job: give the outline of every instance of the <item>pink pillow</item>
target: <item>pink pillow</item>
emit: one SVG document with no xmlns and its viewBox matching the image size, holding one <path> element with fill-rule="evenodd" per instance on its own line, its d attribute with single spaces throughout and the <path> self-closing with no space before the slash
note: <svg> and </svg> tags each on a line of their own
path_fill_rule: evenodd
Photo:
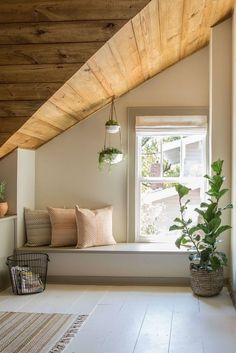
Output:
<svg viewBox="0 0 236 353">
<path fill-rule="evenodd" d="M 48 210 L 51 222 L 52 230 L 51 245 L 52 247 L 75 246 L 77 241 L 77 231 L 76 224 L 75 209 L 68 209 L 56 208 L 48 207 Z"/>
<path fill-rule="evenodd" d="M 95 246 L 107 245 L 111 245 L 116 244 L 116 242 L 113 237 L 112 228 L 112 206 L 96 210 L 82 209 L 77 206 L 75 208 L 76 213 L 77 233 L 78 235 L 77 248 L 85 248 Z"/>
</svg>

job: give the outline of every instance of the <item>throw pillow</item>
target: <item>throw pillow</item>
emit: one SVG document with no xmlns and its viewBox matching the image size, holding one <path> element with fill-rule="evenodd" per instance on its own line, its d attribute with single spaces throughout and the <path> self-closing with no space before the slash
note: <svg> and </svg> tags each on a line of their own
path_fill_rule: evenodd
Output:
<svg viewBox="0 0 236 353">
<path fill-rule="evenodd" d="M 77 233 L 75 213 L 75 209 L 68 209 L 56 208 L 48 207 L 48 210 L 51 222 L 52 230 L 51 247 L 75 246 L 77 241 Z"/>
<path fill-rule="evenodd" d="M 95 246 L 107 245 L 111 245 L 116 244 L 116 242 L 113 237 L 112 228 L 112 206 L 96 210 L 82 209 L 77 206 L 75 207 L 76 213 L 76 218 L 78 238 L 77 244 L 77 248 L 85 248 Z"/>
<path fill-rule="evenodd" d="M 27 242 L 25 245 L 31 247 L 42 246 L 49 245 L 51 242 L 51 227 L 50 218 L 48 212 L 45 210 L 33 210 L 26 208 L 24 210 L 25 223 Z"/>
</svg>

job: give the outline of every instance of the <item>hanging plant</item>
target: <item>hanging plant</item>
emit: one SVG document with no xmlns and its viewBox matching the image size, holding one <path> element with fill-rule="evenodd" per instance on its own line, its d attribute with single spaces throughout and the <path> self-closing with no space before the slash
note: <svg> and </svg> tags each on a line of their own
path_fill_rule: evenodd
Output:
<svg viewBox="0 0 236 353">
<path fill-rule="evenodd" d="M 119 132 L 120 130 L 120 126 L 118 122 L 117 117 L 116 111 L 114 103 L 114 97 L 112 100 L 110 112 L 109 116 L 109 120 L 107 121 L 105 125 L 106 131 L 110 134 L 115 134 Z"/>
<path fill-rule="evenodd" d="M 105 164 L 109 165 L 110 168 L 112 166 L 110 165 L 116 164 L 122 161 L 123 159 L 123 154 L 119 149 L 111 147 L 104 147 L 104 149 L 103 150 L 99 152 L 99 168 L 102 169 L 102 168 Z"/>
<path fill-rule="evenodd" d="M 98 160 L 99 164 L 99 169 L 101 170 L 104 165 L 108 165 L 110 171 L 111 166 L 120 162 L 123 160 L 122 144 L 121 131 L 119 123 L 118 124 L 114 103 L 114 99 L 113 97 L 111 104 L 109 119 L 106 123 L 105 126 L 105 138 L 103 150 L 99 152 L 99 156 Z M 113 143 L 111 146 L 111 136 L 113 140 L 115 138 L 110 135 L 118 132 L 119 134 L 119 148 L 114 147 Z"/>
<path fill-rule="evenodd" d="M 107 132 L 113 134 L 117 133 L 118 131 L 119 133 L 120 127 L 119 123 L 115 120 L 108 120 L 105 125 L 106 129 Z"/>
</svg>

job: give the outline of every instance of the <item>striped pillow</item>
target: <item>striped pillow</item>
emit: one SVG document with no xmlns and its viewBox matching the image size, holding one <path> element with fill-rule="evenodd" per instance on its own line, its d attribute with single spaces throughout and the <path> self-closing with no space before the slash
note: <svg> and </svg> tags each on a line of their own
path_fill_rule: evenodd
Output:
<svg viewBox="0 0 236 353">
<path fill-rule="evenodd" d="M 51 242 L 51 225 L 49 215 L 47 211 L 45 210 L 33 210 L 26 208 L 24 210 L 26 232 L 27 242 L 25 245 L 31 247 L 42 246 L 49 245 Z"/>
<path fill-rule="evenodd" d="M 112 212 L 113 208 L 111 206 L 96 210 L 82 209 L 77 206 L 75 207 L 76 213 L 76 220 L 77 224 L 78 234 L 77 248 L 85 248 L 95 246 L 110 245 L 117 244 L 113 236 L 112 227 Z"/>
<path fill-rule="evenodd" d="M 75 213 L 75 209 L 68 209 L 56 208 L 48 207 L 48 210 L 51 222 L 52 230 L 51 247 L 75 246 L 77 241 L 77 233 Z"/>
</svg>

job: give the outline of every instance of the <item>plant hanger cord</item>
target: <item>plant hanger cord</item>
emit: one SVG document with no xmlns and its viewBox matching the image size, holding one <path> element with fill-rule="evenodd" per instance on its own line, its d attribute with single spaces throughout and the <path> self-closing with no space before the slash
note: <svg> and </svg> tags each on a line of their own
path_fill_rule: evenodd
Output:
<svg viewBox="0 0 236 353">
<path fill-rule="evenodd" d="M 118 122 L 116 109 L 115 107 L 114 100 L 114 96 L 112 99 L 110 112 L 109 115 L 109 119 L 110 121 L 114 121 Z M 111 148 L 111 137 L 110 133 L 109 135 L 105 129 L 104 145 L 104 149 L 109 148 Z M 119 130 L 119 135 L 120 149 L 122 152 L 123 148 L 122 143 L 122 139 L 121 130 Z M 108 141 L 107 140 L 107 134 L 108 134 Z M 113 118 L 114 115 L 114 120 Z M 107 141 L 108 143 L 107 145 Z"/>
</svg>

